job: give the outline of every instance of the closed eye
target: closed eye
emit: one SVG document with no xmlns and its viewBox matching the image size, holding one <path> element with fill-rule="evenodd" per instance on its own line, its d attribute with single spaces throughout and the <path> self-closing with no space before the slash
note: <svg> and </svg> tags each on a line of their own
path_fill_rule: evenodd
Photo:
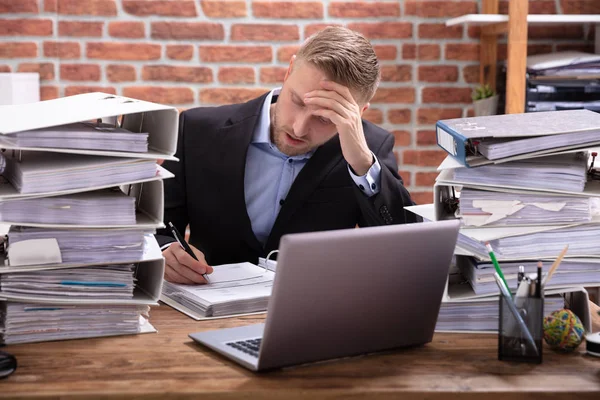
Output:
<svg viewBox="0 0 600 400">
<path fill-rule="evenodd" d="M 318 117 L 318 119 L 321 123 L 326 124 L 330 124 L 333 122 L 327 118 L 322 117 Z"/>
</svg>

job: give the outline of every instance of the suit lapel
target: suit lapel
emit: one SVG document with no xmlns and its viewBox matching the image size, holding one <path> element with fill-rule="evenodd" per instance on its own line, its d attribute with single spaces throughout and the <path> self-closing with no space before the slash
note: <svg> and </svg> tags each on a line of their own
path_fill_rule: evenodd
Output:
<svg viewBox="0 0 600 400">
<path fill-rule="evenodd" d="M 327 175 L 342 159 L 338 134 L 319 148 L 318 148 L 299 174 L 293 183 L 275 222 L 266 244 L 266 250 L 277 249 L 280 236 L 284 233 L 284 229 L 287 223 L 299 206 L 301 206 L 307 197 L 312 194 L 321 182 Z"/>
<path fill-rule="evenodd" d="M 246 206 L 244 184 L 246 156 L 253 134 L 266 95 L 243 104 L 235 115 L 231 117 L 223 128 L 217 134 L 215 138 L 215 145 L 210 147 L 216 150 L 213 154 L 215 165 L 222 165 L 224 169 L 228 171 L 225 177 L 228 181 L 223 186 L 223 198 L 231 201 L 232 207 L 231 212 L 238 225 L 240 232 L 248 244 L 258 252 L 262 253 L 263 247 L 254 234 Z"/>
</svg>

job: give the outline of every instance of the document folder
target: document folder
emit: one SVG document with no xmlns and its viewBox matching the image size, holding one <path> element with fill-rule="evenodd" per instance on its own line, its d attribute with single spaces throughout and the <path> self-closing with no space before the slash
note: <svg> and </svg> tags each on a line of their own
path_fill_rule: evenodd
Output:
<svg viewBox="0 0 600 400">
<path fill-rule="evenodd" d="M 548 154 L 570 149 L 589 147 L 598 143 L 600 135 L 600 114 L 587 110 L 565 110 L 534 113 L 513 114 L 451 119 L 438 121 L 436 125 L 437 144 L 464 166 L 471 167 L 522 157 L 528 158 L 533 155 Z M 503 146 L 504 149 L 501 158 L 487 157 L 483 154 L 490 149 L 481 151 L 488 144 L 492 146 Z"/>
</svg>

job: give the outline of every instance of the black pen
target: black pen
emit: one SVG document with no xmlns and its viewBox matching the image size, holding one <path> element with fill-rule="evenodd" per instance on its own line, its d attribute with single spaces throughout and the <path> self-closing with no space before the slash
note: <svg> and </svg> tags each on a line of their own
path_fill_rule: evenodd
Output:
<svg viewBox="0 0 600 400">
<path fill-rule="evenodd" d="M 176 228 L 170 221 L 168 224 L 172 232 L 174 237 L 179 244 L 186 252 L 188 254 L 197 261 L 199 261 L 192 250 Z M 203 278 L 205 279 L 207 283 L 211 283 L 210 282 L 205 272 L 204 274 L 202 274 Z"/>
</svg>

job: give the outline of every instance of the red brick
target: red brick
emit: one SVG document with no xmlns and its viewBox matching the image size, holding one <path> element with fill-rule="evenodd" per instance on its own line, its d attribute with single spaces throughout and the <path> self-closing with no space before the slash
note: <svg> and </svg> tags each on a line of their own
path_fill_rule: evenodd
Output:
<svg viewBox="0 0 600 400">
<path fill-rule="evenodd" d="M 434 185 L 436 177 L 438 176 L 438 172 L 417 172 L 415 178 L 415 186 L 427 186 L 431 187 Z"/>
<path fill-rule="evenodd" d="M 275 18 L 279 19 L 283 18 L 304 19 L 323 19 L 323 6 L 322 2 L 312 2 L 272 1 L 253 1 L 252 5 L 253 15 L 254 17 L 265 18 Z"/>
<path fill-rule="evenodd" d="M 121 82 L 136 81 L 136 74 L 135 67 L 131 65 L 114 64 L 116 65 L 108 65 L 106 68 L 106 74 L 108 81 L 113 82 Z"/>
<path fill-rule="evenodd" d="M 0 36 L 50 36 L 54 33 L 51 19 L 0 19 Z"/>
<path fill-rule="evenodd" d="M 379 87 L 375 95 L 371 101 L 371 103 L 415 103 L 415 89 L 411 87 L 387 88 Z"/>
<path fill-rule="evenodd" d="M 418 205 L 427 204 L 431 204 L 433 201 L 433 192 L 431 191 L 410 191 L 410 194 L 413 201 Z"/>
<path fill-rule="evenodd" d="M 208 88 L 200 90 L 200 103 L 205 104 L 231 104 L 245 102 L 260 96 L 269 91 L 269 89 L 263 88 Z"/>
<path fill-rule="evenodd" d="M 123 0 L 123 10 L 127 13 L 139 16 L 148 16 L 152 15 L 184 17 L 193 17 L 197 16 L 196 8 L 194 0 L 182 0 L 178 1 L 170 0 Z"/>
<path fill-rule="evenodd" d="M 103 43 L 91 42 L 86 43 L 86 49 L 87 57 L 93 59 L 116 60 L 155 60 L 161 58 L 161 46 L 158 44 L 136 43 L 117 43 L 107 42 Z"/>
<path fill-rule="evenodd" d="M 200 60 L 204 62 L 246 62 L 251 63 L 264 62 L 268 62 L 272 61 L 272 50 L 270 46 L 238 46 L 216 45 L 199 46 Z"/>
<path fill-rule="evenodd" d="M 528 27 L 528 39 L 582 39 L 584 38 L 584 26 L 579 24 L 566 24 L 562 25 L 554 25 L 538 26 L 532 25 Z"/>
<path fill-rule="evenodd" d="M 123 90 L 123 96 L 163 104 L 179 104 L 194 103 L 194 95 L 192 89 L 184 87 L 160 87 L 145 86 L 141 87 L 125 87 Z"/>
<path fill-rule="evenodd" d="M 418 67 L 418 77 L 419 81 L 424 82 L 456 82 L 458 79 L 458 66 L 441 65 L 429 66 L 422 65 Z"/>
<path fill-rule="evenodd" d="M 249 83 L 255 83 L 255 73 L 253 67 L 220 67 L 218 73 L 218 81 L 222 83 L 230 84 Z"/>
<path fill-rule="evenodd" d="M 219 23 L 205 22 L 164 22 L 153 22 L 151 25 L 151 37 L 154 39 L 165 39 L 178 40 L 182 39 L 205 40 L 223 40 L 225 36 L 223 25 Z"/>
<path fill-rule="evenodd" d="M 288 67 L 261 67 L 260 72 L 260 83 L 283 83 Z"/>
<path fill-rule="evenodd" d="M 477 1 L 467 1 L 463 0 L 459 1 L 440 1 L 418 0 L 405 0 L 405 15 L 410 16 L 416 16 L 424 18 L 446 18 L 457 17 L 466 14 L 474 14 L 478 12 L 477 5 Z"/>
<path fill-rule="evenodd" d="M 270 24 L 234 24 L 231 28 L 231 40 L 236 41 L 267 41 L 271 42 L 284 41 L 295 41 L 299 40 L 299 31 L 298 26 L 292 25 Z"/>
<path fill-rule="evenodd" d="M 72 15 L 82 15 L 105 16 L 117 16 L 117 8 L 114 0 L 56 0 L 48 3 L 45 7 L 45 11 L 54 12 L 58 12 L 59 14 Z"/>
<path fill-rule="evenodd" d="M 99 81 L 101 72 L 100 71 L 100 66 L 96 64 L 60 64 L 60 79 L 70 81 Z"/>
<path fill-rule="evenodd" d="M 52 80 L 55 78 L 54 65 L 53 63 L 23 63 L 18 66 L 17 72 L 35 72 L 39 73 L 40 79 L 41 81 L 46 80 Z"/>
<path fill-rule="evenodd" d="M 468 83 L 479 83 L 480 79 L 480 69 L 479 65 L 468 65 L 470 66 L 465 66 L 463 69 L 463 79 Z"/>
<path fill-rule="evenodd" d="M 288 46 L 281 46 L 277 51 L 277 60 L 280 62 L 289 63 L 293 55 L 297 54 L 298 51 L 300 46 L 298 45 L 290 45 Z"/>
<path fill-rule="evenodd" d="M 212 71 L 209 67 L 188 67 L 164 65 L 149 65 L 142 68 L 142 79 L 149 81 L 160 81 L 183 82 L 205 83 L 209 83 L 213 82 Z"/>
<path fill-rule="evenodd" d="M 442 23 L 423 23 L 418 25 L 418 37 L 428 39 L 458 39 L 462 38 L 463 34 L 463 25 L 447 26 Z"/>
<path fill-rule="evenodd" d="M 378 17 L 395 17 L 400 16 L 400 6 L 399 2 L 385 2 L 381 1 L 365 2 L 351 2 L 347 1 L 339 2 L 338 1 L 330 3 L 328 10 L 329 17 L 356 18 L 361 18 L 365 17 L 369 18 Z"/>
<path fill-rule="evenodd" d="M 564 14 L 600 14 L 600 3 L 596 0 L 560 0 L 561 7 Z"/>
<path fill-rule="evenodd" d="M 437 143 L 436 131 L 432 130 L 421 130 L 417 131 L 417 145 L 419 146 L 436 145 Z"/>
<path fill-rule="evenodd" d="M 529 1 L 528 8 L 528 14 L 557 14 L 556 5 L 555 0 L 537 0 L 533 1 Z M 499 14 L 508 14 L 508 10 L 509 0 L 501 0 L 499 3 Z"/>
<path fill-rule="evenodd" d="M 395 142 L 394 143 L 395 146 L 399 146 L 406 147 L 411 145 L 412 139 L 410 131 L 396 130 L 391 132 L 393 134 Z"/>
<path fill-rule="evenodd" d="M 411 175 L 412 175 L 411 171 L 405 170 L 399 170 L 398 172 L 403 181 L 404 186 L 407 187 L 411 185 Z"/>
<path fill-rule="evenodd" d="M 38 13 L 38 4 L 37 0 L 0 0 L 0 13 L 6 13 L 10 14 L 19 13 Z"/>
<path fill-rule="evenodd" d="M 480 45 L 477 43 L 447 43 L 445 49 L 445 59 L 448 60 L 473 61 L 479 60 L 480 50 Z"/>
<path fill-rule="evenodd" d="M 69 86 L 65 88 L 65 96 L 69 96 L 74 95 L 95 92 L 100 92 L 110 94 L 116 94 L 116 90 L 114 87 L 94 86 Z"/>
<path fill-rule="evenodd" d="M 246 3 L 245 1 L 236 1 L 232 0 L 228 1 L 218 0 L 201 0 L 201 6 L 205 16 L 213 18 L 230 18 L 243 17 L 247 16 Z"/>
<path fill-rule="evenodd" d="M 471 103 L 471 94 L 472 90 L 471 88 L 457 87 L 426 87 L 422 89 L 422 103 Z"/>
<path fill-rule="evenodd" d="M 422 44 L 418 45 L 409 43 L 402 45 L 402 59 L 416 59 L 424 61 L 439 60 L 441 52 L 440 50 L 440 46 L 436 44 Z"/>
<path fill-rule="evenodd" d="M 81 52 L 79 43 L 75 42 L 61 42 L 47 41 L 43 43 L 43 49 L 44 57 L 49 57 L 65 59 L 75 59 L 80 58 Z"/>
<path fill-rule="evenodd" d="M 0 72 L 4 73 L 9 72 L 13 71 L 12 70 L 10 66 L 8 65 L 0 65 Z"/>
<path fill-rule="evenodd" d="M 410 109 L 389 109 L 387 115 L 388 121 L 393 124 L 407 124 L 411 122 L 411 118 L 412 112 Z"/>
<path fill-rule="evenodd" d="M 304 37 L 307 38 L 320 31 L 330 26 L 342 26 L 341 24 L 329 23 L 315 23 L 313 24 L 309 24 L 305 26 L 304 31 Z"/>
<path fill-rule="evenodd" d="M 379 61 L 388 60 L 396 60 L 398 51 L 396 46 L 394 45 L 374 45 L 373 47 L 377 57 Z"/>
<path fill-rule="evenodd" d="M 0 42 L 0 58 L 30 58 L 37 57 L 37 44 L 32 42 L 6 42 L 4 43 Z"/>
<path fill-rule="evenodd" d="M 145 37 L 145 28 L 143 22 L 119 21 L 113 21 L 109 23 L 108 29 L 109 35 L 113 37 L 132 38 L 141 38 Z"/>
<path fill-rule="evenodd" d="M 444 150 L 421 150 L 407 149 L 403 151 L 403 164 L 406 164 L 422 166 L 433 166 L 437 167 L 445 158 L 447 154 Z"/>
<path fill-rule="evenodd" d="M 55 99 L 59 97 L 59 94 L 58 87 L 54 86 L 40 86 L 40 100 L 43 101 L 48 100 Z"/>
<path fill-rule="evenodd" d="M 363 113 L 362 118 L 375 124 L 382 124 L 383 122 L 383 114 L 382 110 L 370 107 L 368 108 Z"/>
<path fill-rule="evenodd" d="M 193 51 L 194 49 L 192 45 L 167 45 L 166 52 L 168 58 L 175 60 L 191 60 L 193 57 Z"/>
<path fill-rule="evenodd" d="M 101 37 L 103 33 L 103 22 L 94 22 L 72 21 L 59 21 L 58 24 L 59 36 L 84 37 Z"/>
<path fill-rule="evenodd" d="M 378 22 L 376 23 L 349 23 L 347 28 L 361 33 L 366 37 L 370 39 L 401 39 L 412 38 L 413 34 L 412 23 L 408 22 Z"/>
<path fill-rule="evenodd" d="M 417 112 L 417 124 L 435 124 L 438 120 L 447 119 L 458 118 L 462 117 L 463 108 L 420 108 Z"/>
<path fill-rule="evenodd" d="M 412 80 L 412 65 L 383 65 L 381 68 L 381 77 L 382 81 L 404 82 Z"/>
</svg>

